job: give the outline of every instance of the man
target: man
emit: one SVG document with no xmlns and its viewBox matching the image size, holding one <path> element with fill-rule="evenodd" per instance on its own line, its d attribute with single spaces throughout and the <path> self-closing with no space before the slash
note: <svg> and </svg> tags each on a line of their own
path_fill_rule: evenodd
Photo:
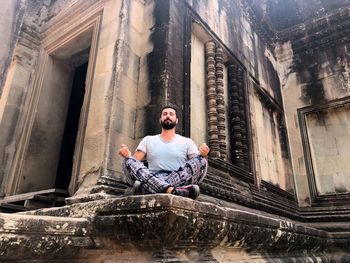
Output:
<svg viewBox="0 0 350 263">
<path fill-rule="evenodd" d="M 160 122 L 162 129 L 161 134 L 146 137 L 142 139 L 133 156 L 128 148 L 123 143 L 120 148 L 119 153 L 124 158 L 122 167 L 128 183 L 132 185 L 136 193 L 148 194 L 153 193 L 167 193 L 196 199 L 199 194 L 199 189 L 198 184 L 204 179 L 207 169 L 207 156 L 210 150 L 208 146 L 204 143 L 198 148 L 191 139 L 179 135 L 175 133 L 175 128 L 178 122 L 177 113 L 175 108 L 171 106 L 166 106 L 161 109 Z M 140 161 L 147 159 L 149 167 L 148 168 Z"/>
</svg>

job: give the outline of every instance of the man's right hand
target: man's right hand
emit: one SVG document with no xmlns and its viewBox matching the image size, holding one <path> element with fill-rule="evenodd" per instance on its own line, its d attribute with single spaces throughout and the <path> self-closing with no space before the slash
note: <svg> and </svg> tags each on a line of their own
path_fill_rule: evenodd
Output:
<svg viewBox="0 0 350 263">
<path fill-rule="evenodd" d="M 131 152 L 130 151 L 126 145 L 122 144 L 120 147 L 119 151 L 119 155 L 123 157 L 124 158 L 129 158 L 131 156 Z"/>
</svg>

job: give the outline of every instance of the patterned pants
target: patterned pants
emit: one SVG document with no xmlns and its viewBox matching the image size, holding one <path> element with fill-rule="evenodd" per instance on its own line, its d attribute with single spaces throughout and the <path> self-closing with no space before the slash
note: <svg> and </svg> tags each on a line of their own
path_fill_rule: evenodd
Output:
<svg viewBox="0 0 350 263">
<path fill-rule="evenodd" d="M 182 167 L 181 167 L 176 171 L 164 171 L 154 172 L 149 170 L 142 162 L 135 159 L 133 157 L 124 159 L 122 165 L 123 170 L 126 177 L 126 182 L 133 186 L 134 181 L 137 180 L 141 182 L 141 194 L 164 193 L 169 186 L 175 187 L 182 186 L 192 184 L 199 184 L 204 178 L 206 176 L 208 163 L 207 164 L 207 159 L 201 156 L 197 156 L 187 161 Z"/>
</svg>

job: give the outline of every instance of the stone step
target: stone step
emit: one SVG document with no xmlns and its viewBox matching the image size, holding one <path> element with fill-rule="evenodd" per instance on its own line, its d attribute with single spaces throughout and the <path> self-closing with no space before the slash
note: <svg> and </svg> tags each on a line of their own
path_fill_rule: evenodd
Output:
<svg viewBox="0 0 350 263">
<path fill-rule="evenodd" d="M 0 206 L 0 212 L 5 213 L 13 213 L 27 211 L 30 210 L 22 205 L 7 203 L 1 203 Z"/>
<path fill-rule="evenodd" d="M 65 205 L 65 198 L 69 196 L 68 191 L 60 189 L 52 188 L 54 189 L 49 189 L 38 191 L 21 194 L 7 197 L 0 201 L 0 212 L 14 212 L 25 211 L 42 208 L 61 206 Z"/>
</svg>

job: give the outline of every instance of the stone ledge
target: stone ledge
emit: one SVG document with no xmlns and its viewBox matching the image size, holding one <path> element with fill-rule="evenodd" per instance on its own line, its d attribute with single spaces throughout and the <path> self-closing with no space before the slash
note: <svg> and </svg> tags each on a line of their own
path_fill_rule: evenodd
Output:
<svg viewBox="0 0 350 263">
<path fill-rule="evenodd" d="M 0 213 L 0 262 L 11 262 L 21 260 L 28 262 L 32 259 L 43 259 L 47 260 L 61 258 L 70 258 L 82 248 L 86 248 L 95 247 L 94 241 L 91 237 L 91 224 L 87 219 L 69 218 L 14 214 L 6 214 Z"/>
<path fill-rule="evenodd" d="M 307 249 L 311 251 L 322 251 L 333 243 L 331 235 L 324 231 L 319 230 L 284 219 L 274 217 L 239 209 L 225 208 L 209 203 L 205 203 L 166 194 L 135 196 L 114 198 L 88 202 L 80 204 L 74 204 L 65 207 L 39 210 L 29 213 L 39 215 L 91 218 L 91 223 L 96 234 L 113 239 L 117 242 L 128 242 L 144 247 L 163 247 L 170 248 L 194 246 L 207 247 L 223 246 L 243 248 L 256 251 L 263 250 L 282 250 L 295 251 Z"/>
<path fill-rule="evenodd" d="M 338 247 L 338 252 L 334 255 L 335 238 L 327 232 L 280 217 L 242 208 L 224 208 L 211 203 L 201 202 L 165 194 L 119 197 L 72 204 L 64 207 L 44 209 L 16 214 L 0 214 L 0 261 L 19 260 L 22 255 L 27 255 L 26 262 L 44 259 L 48 262 L 59 259 L 63 262 L 81 262 L 104 262 L 102 257 L 108 257 L 118 261 L 120 256 L 129 257 L 136 262 L 143 261 L 132 257 L 137 254 L 145 262 L 167 262 L 173 259 L 177 262 L 183 262 L 178 258 L 185 257 L 184 262 L 227 262 L 228 257 L 243 260 L 239 254 L 244 252 L 245 262 L 252 262 L 253 258 L 264 259 L 278 258 L 282 260 L 286 257 L 323 259 L 317 262 L 327 262 L 331 259 L 347 257 L 348 253 Z M 343 240 L 344 248 L 350 241 Z"/>
</svg>

